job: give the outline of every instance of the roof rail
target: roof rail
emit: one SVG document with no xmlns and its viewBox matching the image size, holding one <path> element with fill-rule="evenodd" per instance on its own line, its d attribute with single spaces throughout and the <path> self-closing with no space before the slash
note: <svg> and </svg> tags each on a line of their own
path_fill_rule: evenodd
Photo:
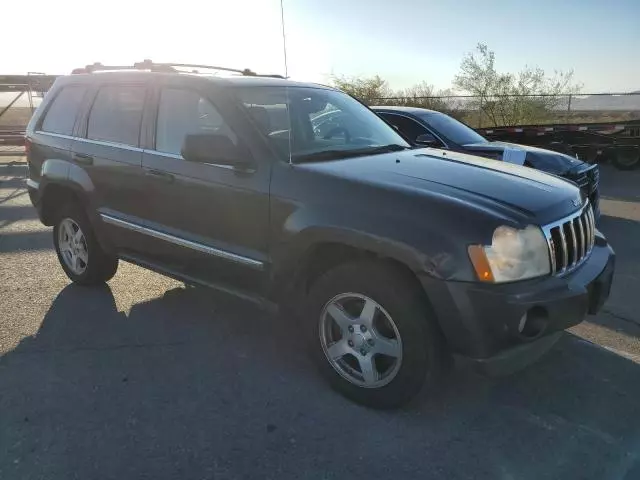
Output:
<svg viewBox="0 0 640 480">
<path fill-rule="evenodd" d="M 237 69 L 209 65 L 176 63 L 157 63 L 145 58 L 143 62 L 136 62 L 131 66 L 106 66 L 99 62 L 80 68 L 77 68 L 72 71 L 72 74 L 81 74 L 92 73 L 97 71 L 130 70 L 145 70 L 159 72 L 179 72 L 177 68 L 191 68 L 193 73 L 200 73 L 198 69 L 216 70 L 237 73 L 244 76 L 269 77 L 278 78 L 285 78 L 284 76 L 276 74 L 268 74 L 270 75 L 259 74 L 247 68 L 241 70 Z"/>
</svg>

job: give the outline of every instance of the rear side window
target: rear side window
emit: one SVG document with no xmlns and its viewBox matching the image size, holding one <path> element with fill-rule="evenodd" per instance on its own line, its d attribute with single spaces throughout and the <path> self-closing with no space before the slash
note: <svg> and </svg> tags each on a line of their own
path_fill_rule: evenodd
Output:
<svg viewBox="0 0 640 480">
<path fill-rule="evenodd" d="M 42 131 L 66 135 L 72 135 L 74 124 L 83 98 L 86 91 L 85 86 L 68 86 L 63 88 L 57 96 L 53 100 L 52 104 L 46 113 L 41 128 Z"/>
<path fill-rule="evenodd" d="M 145 86 L 107 86 L 101 88 L 96 97 L 89 116 L 87 132 L 88 139 L 118 143 L 134 146 L 138 146 L 142 115 L 144 106 Z"/>
</svg>

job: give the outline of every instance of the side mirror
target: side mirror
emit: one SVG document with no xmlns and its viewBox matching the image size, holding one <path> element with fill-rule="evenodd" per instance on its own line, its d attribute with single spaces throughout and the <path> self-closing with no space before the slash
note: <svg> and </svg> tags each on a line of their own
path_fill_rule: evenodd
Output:
<svg viewBox="0 0 640 480">
<path fill-rule="evenodd" d="M 439 144 L 438 140 L 433 134 L 429 133 L 425 133 L 417 136 L 414 142 L 418 145 L 431 146 L 435 146 Z"/>
<path fill-rule="evenodd" d="M 248 162 L 247 159 L 248 153 L 244 154 L 241 148 L 233 144 L 230 138 L 224 135 L 210 134 L 190 134 L 185 136 L 181 152 L 184 159 L 191 162 L 216 164 L 225 165 L 236 167 L 247 167 Z"/>
</svg>

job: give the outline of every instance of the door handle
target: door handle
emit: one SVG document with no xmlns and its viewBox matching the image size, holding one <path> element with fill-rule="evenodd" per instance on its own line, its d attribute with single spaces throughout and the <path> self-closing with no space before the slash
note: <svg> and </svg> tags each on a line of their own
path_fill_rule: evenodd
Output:
<svg viewBox="0 0 640 480">
<path fill-rule="evenodd" d="M 152 176 L 166 182 L 173 182 L 175 178 L 172 174 L 160 170 L 152 169 L 146 169 L 145 171 L 145 175 Z"/>
<path fill-rule="evenodd" d="M 78 163 L 80 164 L 87 165 L 92 165 L 94 160 L 92 156 L 84 154 L 74 154 L 73 156 L 73 160 Z"/>
</svg>

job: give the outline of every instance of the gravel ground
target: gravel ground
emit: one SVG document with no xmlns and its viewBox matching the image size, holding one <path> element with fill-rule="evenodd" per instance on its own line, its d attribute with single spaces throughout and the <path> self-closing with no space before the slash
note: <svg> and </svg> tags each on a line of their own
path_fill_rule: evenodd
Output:
<svg viewBox="0 0 640 480">
<path fill-rule="evenodd" d="M 350 403 L 327 388 L 307 360 L 298 330 L 288 321 L 235 300 L 122 263 L 116 277 L 104 288 L 84 289 L 68 284 L 52 249 L 51 231 L 39 223 L 26 195 L 20 158 L 0 157 L 0 479 L 203 479 L 278 478 L 341 479 L 345 478 L 542 479 L 639 479 L 640 475 L 640 240 L 640 172 L 624 173 L 602 167 L 603 216 L 600 226 L 616 249 L 618 260 L 613 290 L 604 311 L 571 330 L 552 351 L 538 363 L 510 378 L 488 379 L 458 368 L 439 391 L 425 392 L 413 405 L 397 412 L 375 412 Z"/>
</svg>

